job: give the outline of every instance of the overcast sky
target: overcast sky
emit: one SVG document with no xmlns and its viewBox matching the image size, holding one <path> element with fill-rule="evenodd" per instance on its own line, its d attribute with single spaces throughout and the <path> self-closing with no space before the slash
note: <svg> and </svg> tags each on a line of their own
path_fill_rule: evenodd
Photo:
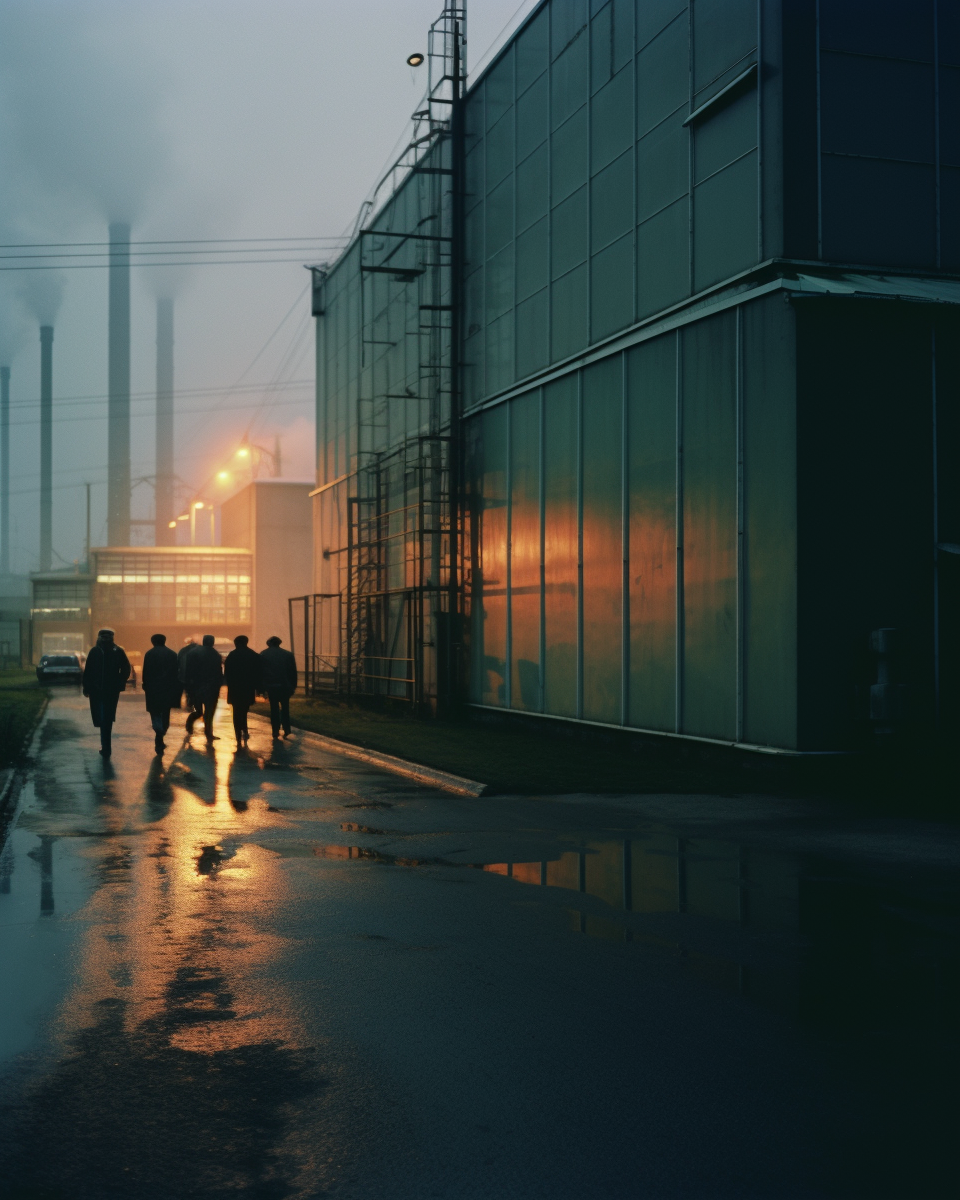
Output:
<svg viewBox="0 0 960 1200">
<path fill-rule="evenodd" d="M 426 48 L 426 30 L 442 5 L 438 0 L 75 0 L 0 0 L 0 240 L 3 244 L 104 242 L 108 219 L 130 219 L 133 239 L 334 237 L 343 233 L 392 151 L 423 91 L 426 76 L 405 66 L 406 54 Z M 302 241 L 284 264 L 134 269 L 132 370 L 134 478 L 152 475 L 156 295 L 175 292 L 178 474 L 198 489 L 225 461 L 253 418 L 253 439 L 270 446 L 279 433 L 287 478 L 313 479 L 313 330 L 302 263 L 329 256 Z M 23 573 L 38 565 L 39 323 L 54 319 L 54 532 L 55 566 L 82 555 L 84 480 L 93 481 L 93 543 L 105 538 L 106 462 L 107 272 L 87 268 L 61 271 L 0 271 L 0 358 L 12 371 L 11 459 L 12 569 Z M 468 59 L 473 70 L 502 32 L 533 8 L 536 0 L 469 0 Z M 151 514 L 152 491 L 142 484 L 134 492 L 134 516 Z"/>
</svg>

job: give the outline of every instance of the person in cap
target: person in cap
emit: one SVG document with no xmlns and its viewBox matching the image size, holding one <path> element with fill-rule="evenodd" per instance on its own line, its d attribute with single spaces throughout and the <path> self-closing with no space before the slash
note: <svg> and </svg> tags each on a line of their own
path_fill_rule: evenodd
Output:
<svg viewBox="0 0 960 1200">
<path fill-rule="evenodd" d="M 234 640 L 235 649 L 226 656 L 224 667 L 224 680 L 227 686 L 227 699 L 232 708 L 234 727 L 238 751 L 249 738 L 247 719 L 249 709 L 255 701 L 260 681 L 260 656 L 248 646 L 249 639 L 244 635 L 238 635 Z"/>
<path fill-rule="evenodd" d="M 178 655 L 166 645 L 166 636 L 160 632 L 151 636 L 152 648 L 144 654 L 142 670 L 142 685 L 145 695 L 146 705 L 155 734 L 155 752 L 162 755 L 165 745 L 163 738 L 170 726 L 170 710 L 180 704 L 180 683 L 178 675 Z"/>
<path fill-rule="evenodd" d="M 83 694 L 89 699 L 93 725 L 100 730 L 101 745 L 100 754 L 105 758 L 110 758 L 112 751 L 112 727 L 116 719 L 118 700 L 131 674 L 131 665 L 123 649 L 115 643 L 113 629 L 105 628 L 99 631 L 96 643 L 87 656 L 82 679 Z"/>
<path fill-rule="evenodd" d="M 289 736 L 291 729 L 289 707 L 290 696 L 295 692 L 299 680 L 294 654 L 282 648 L 282 639 L 276 635 L 267 639 L 267 648 L 260 653 L 261 671 L 260 688 L 269 698 L 271 723 L 274 739 L 278 737 L 282 727 L 284 737 Z"/>
<path fill-rule="evenodd" d="M 203 717 L 206 739 L 209 744 L 214 740 L 213 721 L 223 681 L 223 659 L 215 647 L 215 638 L 211 633 L 203 636 L 202 645 L 191 650 L 186 657 L 186 689 L 194 705 L 194 711 L 189 714 L 186 721 L 187 735 L 192 735 L 194 725 L 199 716 Z"/>
</svg>

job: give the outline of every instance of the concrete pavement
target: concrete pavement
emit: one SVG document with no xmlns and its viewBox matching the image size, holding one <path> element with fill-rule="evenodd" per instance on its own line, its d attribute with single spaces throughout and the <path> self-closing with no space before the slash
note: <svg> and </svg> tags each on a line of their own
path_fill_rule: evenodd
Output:
<svg viewBox="0 0 960 1200">
<path fill-rule="evenodd" d="M 0 860 L 0 1100 L 4 1104 L 0 1191 L 5 1197 L 272 1197 L 441 1198 L 941 1196 L 951 1191 L 956 1055 L 958 830 L 918 823 L 849 821 L 801 804 L 736 797 L 458 797 L 427 788 L 299 740 L 275 744 L 259 722 L 249 750 L 235 755 L 228 707 L 221 707 L 214 746 L 171 729 L 165 759 L 156 759 L 140 692 L 123 696 L 111 763 L 101 761 L 84 700 L 58 691 L 40 728 Z"/>
</svg>

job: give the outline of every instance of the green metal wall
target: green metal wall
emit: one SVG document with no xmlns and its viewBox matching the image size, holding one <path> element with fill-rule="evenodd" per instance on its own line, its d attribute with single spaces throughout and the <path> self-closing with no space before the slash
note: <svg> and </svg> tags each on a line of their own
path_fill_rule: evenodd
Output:
<svg viewBox="0 0 960 1200">
<path fill-rule="evenodd" d="M 759 108 L 755 74 L 700 120 L 683 124 L 693 112 L 757 62 L 758 6 L 755 0 L 698 0 L 693 6 L 674 0 L 553 1 L 543 6 L 467 98 L 464 398 L 468 407 L 658 311 L 757 263 L 759 256 Z"/>
<path fill-rule="evenodd" d="M 616 725 L 754 744 L 797 746 L 796 570 L 796 414 L 793 309 L 778 296 L 762 298 L 690 323 L 483 410 L 468 421 L 467 486 L 472 537 L 468 542 L 472 640 L 470 696 L 474 703 Z"/>
</svg>

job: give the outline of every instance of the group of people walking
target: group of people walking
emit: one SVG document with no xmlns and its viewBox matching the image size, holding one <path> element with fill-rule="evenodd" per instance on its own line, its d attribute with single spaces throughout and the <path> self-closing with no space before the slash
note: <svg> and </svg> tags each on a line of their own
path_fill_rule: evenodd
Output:
<svg viewBox="0 0 960 1200">
<path fill-rule="evenodd" d="M 258 694 L 268 697 L 273 738 L 291 734 L 289 700 L 297 685 L 297 669 L 294 654 L 282 648 L 282 639 L 276 636 L 267 639 L 266 649 L 259 653 L 249 648 L 247 636 L 234 637 L 234 649 L 224 659 L 216 649 L 214 635 L 204 635 L 201 645 L 189 640 L 178 653 L 167 647 L 165 634 L 157 633 L 151 636 L 152 648 L 144 654 L 141 681 L 155 736 L 156 754 L 163 754 L 172 709 L 181 707 L 182 696 L 186 695 L 190 711 L 185 721 L 188 738 L 201 719 L 208 744 L 214 740 L 213 721 L 222 687 L 226 685 L 238 750 L 249 740 L 248 713 Z M 113 629 L 101 629 L 86 661 L 83 676 L 83 694 L 89 698 L 93 723 L 101 732 L 101 756 L 111 757 L 112 726 L 115 722 L 118 702 L 132 671 L 125 650 L 116 644 Z"/>
</svg>

